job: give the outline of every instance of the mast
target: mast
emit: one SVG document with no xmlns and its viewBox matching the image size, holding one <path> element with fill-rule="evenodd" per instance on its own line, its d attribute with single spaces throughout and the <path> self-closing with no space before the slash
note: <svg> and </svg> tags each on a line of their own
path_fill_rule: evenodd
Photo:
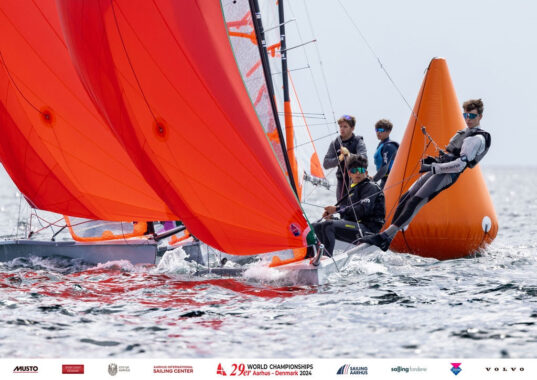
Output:
<svg viewBox="0 0 537 380">
<path fill-rule="evenodd" d="M 272 109 L 275 117 L 275 121 L 282 150 L 290 183 L 293 190 L 298 199 L 300 199 L 300 194 L 297 190 L 297 186 L 295 181 L 296 169 L 296 161 L 294 157 L 294 148 L 290 151 L 287 149 L 281 125 L 279 121 L 274 94 L 275 95 L 266 47 L 266 42 L 263 30 L 258 0 L 249 0 L 251 9 L 254 16 L 253 18 L 253 22 L 261 58 L 264 73 Z M 287 64 L 284 77 L 287 88 L 287 96 L 285 104 L 289 104 L 289 96 L 287 76 Z M 291 115 L 289 105 L 289 112 L 284 109 L 285 114 Z M 292 161 L 289 156 L 290 152 L 292 155 Z M 287 119 L 286 121 L 286 130 L 287 128 Z M 291 139 L 291 144 L 293 143 L 293 139 Z M 293 170 L 293 165 L 293 161 L 295 170 Z"/>
<path fill-rule="evenodd" d="M 298 172 L 294 146 L 294 129 L 292 117 L 292 111 L 290 101 L 287 56 L 285 24 L 284 7 L 284 0 L 278 0 L 278 9 L 280 29 L 280 48 L 282 71 L 283 94 L 284 98 L 284 116 L 286 135 L 287 151 L 293 175 L 293 177 L 297 179 Z M 297 189 L 301 189 L 298 182 L 294 184 Z M 301 198 L 301 191 L 298 191 L 298 197 Z"/>
</svg>

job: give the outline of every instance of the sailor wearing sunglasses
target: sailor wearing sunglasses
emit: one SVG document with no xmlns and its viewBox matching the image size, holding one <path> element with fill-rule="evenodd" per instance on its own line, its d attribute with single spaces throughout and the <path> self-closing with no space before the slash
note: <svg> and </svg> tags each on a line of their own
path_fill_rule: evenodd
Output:
<svg viewBox="0 0 537 380">
<path fill-rule="evenodd" d="M 445 152 L 441 151 L 438 157 L 428 157 L 422 161 L 420 172 L 424 173 L 400 199 L 391 224 L 384 232 L 363 238 L 359 241 L 380 247 L 385 252 L 389 247 L 391 242 L 398 231 L 405 228 L 422 207 L 442 191 L 454 184 L 462 172 L 467 168 L 473 168 L 487 153 L 491 144 L 491 138 L 489 133 L 480 128 L 480 122 L 483 116 L 484 105 L 481 99 L 464 101 L 463 107 L 464 111 L 463 116 L 468 128 L 458 131 L 451 139 Z"/>
<path fill-rule="evenodd" d="M 380 187 L 367 176 L 367 157 L 362 155 L 350 155 L 346 160 L 347 171 L 351 182 L 348 195 L 335 206 L 327 206 L 323 215 L 324 222 L 312 224 L 320 241 L 325 246 L 328 256 L 332 257 L 336 239 L 351 243 L 355 242 L 365 234 L 378 233 L 384 224 L 385 212 L 385 202 L 384 195 Z M 333 214 L 340 213 L 341 219 L 334 219 Z"/>
<path fill-rule="evenodd" d="M 376 182 L 380 181 L 379 186 L 383 189 L 387 180 L 390 171 L 393 165 L 397 151 L 399 147 L 399 144 L 389 138 L 393 125 L 388 119 L 380 119 L 375 125 L 375 130 L 377 137 L 380 141 L 377 147 L 377 149 L 374 155 L 374 161 L 377 171 L 372 180 Z"/>
</svg>

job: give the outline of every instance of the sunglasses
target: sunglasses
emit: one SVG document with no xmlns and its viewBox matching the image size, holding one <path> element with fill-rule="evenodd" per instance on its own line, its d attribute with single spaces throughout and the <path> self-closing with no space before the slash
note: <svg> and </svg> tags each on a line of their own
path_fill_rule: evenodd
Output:
<svg viewBox="0 0 537 380">
<path fill-rule="evenodd" d="M 366 168 L 360 167 L 355 167 L 353 168 L 349 168 L 348 171 L 353 174 L 359 173 L 364 174 L 366 172 Z"/>
<path fill-rule="evenodd" d="M 383 132 L 387 131 L 383 128 L 376 128 L 376 130 L 375 128 L 376 132 Z"/>
<path fill-rule="evenodd" d="M 351 121 L 352 119 L 352 117 L 348 115 L 342 115 L 342 118 L 346 120 Z"/>
<path fill-rule="evenodd" d="M 478 117 L 480 115 L 473 113 L 463 113 L 463 117 L 466 119 L 468 119 L 472 120 Z"/>
</svg>

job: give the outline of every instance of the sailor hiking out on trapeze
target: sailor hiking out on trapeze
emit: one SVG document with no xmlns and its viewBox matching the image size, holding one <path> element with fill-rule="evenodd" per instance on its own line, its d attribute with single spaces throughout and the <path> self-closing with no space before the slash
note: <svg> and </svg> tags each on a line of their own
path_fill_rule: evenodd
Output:
<svg viewBox="0 0 537 380">
<path fill-rule="evenodd" d="M 381 233 L 363 237 L 358 241 L 374 245 L 386 251 L 397 232 L 407 226 L 422 207 L 442 191 L 452 186 L 466 168 L 473 168 L 488 152 L 491 142 L 490 134 L 479 127 L 483 114 L 484 106 L 481 99 L 464 101 L 463 107 L 464 111 L 463 115 L 467 126 L 465 130 L 459 130 L 451 139 L 446 149 L 447 153 L 441 151 L 438 157 L 428 157 L 422 161 L 420 173 L 424 173 L 400 199 L 390 226 Z"/>
</svg>

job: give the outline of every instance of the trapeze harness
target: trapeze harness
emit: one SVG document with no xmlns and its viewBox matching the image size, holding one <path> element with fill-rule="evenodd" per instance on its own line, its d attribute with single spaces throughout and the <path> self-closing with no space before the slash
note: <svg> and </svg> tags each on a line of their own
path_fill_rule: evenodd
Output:
<svg viewBox="0 0 537 380">
<path fill-rule="evenodd" d="M 430 166 L 430 171 L 420 177 L 401 198 L 393 218 L 393 225 L 402 228 L 409 224 L 421 207 L 431 200 L 442 191 L 453 185 L 462 172 L 467 168 L 473 168 L 487 153 L 491 144 L 491 138 L 489 133 L 477 127 L 473 127 L 458 131 L 450 141 L 446 149 L 448 153 L 441 154 Z"/>
<path fill-rule="evenodd" d="M 351 154 L 367 154 L 365 150 L 365 144 L 362 136 L 352 134 L 350 138 L 342 142 L 339 138 L 333 141 L 329 148 L 329 150 L 324 160 L 324 165 L 325 169 L 332 167 L 337 167 L 338 168 L 336 173 L 337 181 L 336 197 L 338 201 L 345 195 L 347 185 L 350 182 L 345 169 L 345 161 L 339 162 L 338 157 L 339 153 L 342 146 L 348 149 Z M 362 145 L 364 149 L 360 149 Z"/>
</svg>

